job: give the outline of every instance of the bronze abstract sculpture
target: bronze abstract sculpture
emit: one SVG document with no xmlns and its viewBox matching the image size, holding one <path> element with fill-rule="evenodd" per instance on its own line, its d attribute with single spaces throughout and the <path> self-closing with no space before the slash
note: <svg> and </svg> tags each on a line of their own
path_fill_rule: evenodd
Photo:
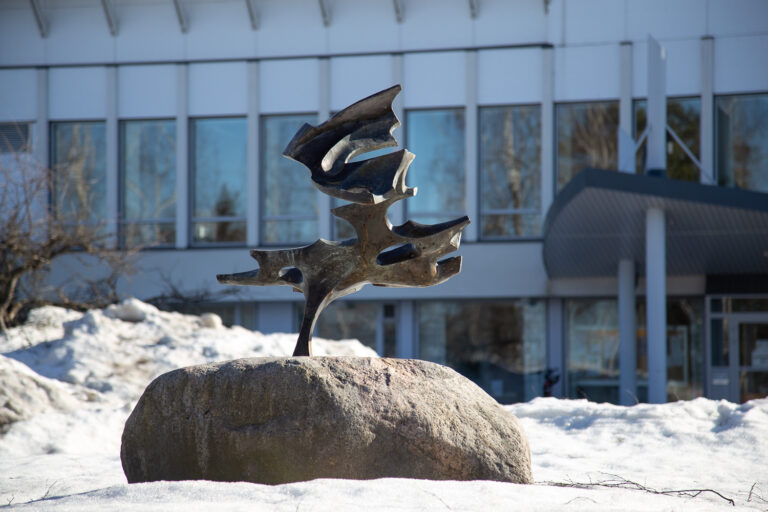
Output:
<svg viewBox="0 0 768 512">
<path fill-rule="evenodd" d="M 313 184 L 324 193 L 352 203 L 330 210 L 334 215 L 348 221 L 355 230 L 356 238 L 342 241 L 319 240 L 305 247 L 279 250 L 251 250 L 260 267 L 252 271 L 217 276 L 219 283 L 238 285 L 288 285 L 305 295 L 305 309 L 294 356 L 312 356 L 311 340 L 316 320 L 325 307 L 336 299 L 358 291 L 366 284 L 389 287 L 424 287 L 442 283 L 460 271 L 461 256 L 438 260 L 443 256 L 458 249 L 462 230 L 470 222 L 467 216 L 435 225 L 425 225 L 409 221 L 393 227 L 386 215 L 389 207 L 397 201 L 416 195 L 416 189 L 405 186 L 405 176 L 414 155 L 405 149 L 357 162 L 349 162 L 355 155 L 397 145 L 391 132 L 400 125 L 391 104 L 402 88 L 397 85 L 352 104 L 317 127 L 306 124 L 302 126 L 282 154 L 305 165 L 310 171 Z"/>
</svg>

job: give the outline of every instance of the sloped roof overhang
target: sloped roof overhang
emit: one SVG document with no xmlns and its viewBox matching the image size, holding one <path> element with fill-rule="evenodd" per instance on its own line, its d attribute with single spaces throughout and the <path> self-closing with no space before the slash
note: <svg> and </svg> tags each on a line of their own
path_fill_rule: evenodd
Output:
<svg viewBox="0 0 768 512">
<path fill-rule="evenodd" d="M 578 173 L 556 197 L 547 214 L 544 227 L 543 259 L 549 278 L 616 276 L 620 259 L 634 259 L 639 273 L 644 274 L 646 213 L 651 207 L 665 211 L 666 227 L 666 275 L 725 274 L 768 274 L 768 194 L 669 179 L 588 168 Z"/>
</svg>

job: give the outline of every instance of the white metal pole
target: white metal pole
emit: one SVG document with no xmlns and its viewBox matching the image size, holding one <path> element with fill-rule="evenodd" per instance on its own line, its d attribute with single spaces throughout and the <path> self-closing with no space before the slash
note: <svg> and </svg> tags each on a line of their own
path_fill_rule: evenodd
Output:
<svg viewBox="0 0 768 512">
<path fill-rule="evenodd" d="M 715 184 L 714 165 L 714 152 L 713 148 L 714 140 L 714 44 L 712 36 L 708 36 L 701 39 L 701 94 L 700 99 L 701 103 L 700 116 L 700 149 L 699 158 L 701 163 L 700 182 L 708 184 Z"/>
<path fill-rule="evenodd" d="M 648 403 L 665 403 L 667 399 L 667 375 L 666 304 L 665 219 L 665 212 L 658 208 L 650 208 L 646 213 L 646 308 L 648 368 Z"/>
<path fill-rule="evenodd" d="M 647 114 L 648 124 L 647 155 L 645 171 L 654 170 L 666 170 L 666 51 L 653 37 L 649 36 L 648 41 L 648 89 Z"/>
<path fill-rule="evenodd" d="M 189 222 L 189 183 L 188 160 L 188 68 L 186 64 L 177 64 L 176 69 L 177 110 L 176 123 L 176 161 L 177 165 L 176 180 L 176 248 L 185 249 L 188 244 Z"/>
<path fill-rule="evenodd" d="M 621 259 L 618 265 L 618 306 L 619 328 L 619 362 L 620 366 L 619 389 L 619 400 L 621 405 L 633 405 L 637 400 L 637 380 L 636 376 L 637 360 L 636 337 L 635 292 L 635 262 L 630 259 Z"/>
<path fill-rule="evenodd" d="M 635 142 L 632 136 L 633 111 L 632 78 L 632 57 L 633 47 L 631 42 L 622 42 L 620 46 L 620 88 L 619 109 L 618 154 L 618 163 L 619 171 L 629 173 L 635 173 Z"/>
<path fill-rule="evenodd" d="M 260 241 L 260 206 L 261 202 L 260 191 L 259 146 L 260 142 L 259 125 L 259 94 L 260 90 L 259 81 L 259 63 L 255 61 L 247 64 L 248 73 L 247 78 L 247 95 L 248 99 L 247 114 L 247 197 L 246 240 L 249 247 L 258 246 Z"/>
</svg>

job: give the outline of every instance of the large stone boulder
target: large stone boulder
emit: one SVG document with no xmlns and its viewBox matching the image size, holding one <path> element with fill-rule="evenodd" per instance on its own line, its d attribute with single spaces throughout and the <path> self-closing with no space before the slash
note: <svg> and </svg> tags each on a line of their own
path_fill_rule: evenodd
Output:
<svg viewBox="0 0 768 512">
<path fill-rule="evenodd" d="M 365 479 L 396 477 L 427 479 L 484 480 L 532 483 L 529 445 L 519 421 L 476 385 L 447 367 L 419 360 L 337 357 L 255 358 L 184 368 L 161 375 L 148 386 L 126 423 L 122 439 L 121 460 L 128 482 L 199 479 L 277 484 L 321 478 Z"/>
</svg>

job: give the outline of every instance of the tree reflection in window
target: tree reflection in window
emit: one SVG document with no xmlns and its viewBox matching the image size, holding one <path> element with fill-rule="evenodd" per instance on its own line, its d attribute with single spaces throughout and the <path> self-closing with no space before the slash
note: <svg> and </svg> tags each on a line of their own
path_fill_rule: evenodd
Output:
<svg viewBox="0 0 768 512">
<path fill-rule="evenodd" d="M 288 143 L 300 127 L 305 123 L 316 123 L 317 115 L 293 115 L 265 116 L 261 118 L 261 161 L 262 183 L 261 191 L 262 213 L 262 242 L 268 244 L 277 244 L 311 242 L 317 237 L 317 192 L 307 174 L 307 170 L 300 164 L 284 157 L 282 153 Z"/>
<path fill-rule="evenodd" d="M 224 119 L 198 119 L 193 121 L 191 125 L 194 156 L 192 163 L 193 175 L 193 240 L 198 243 L 203 242 L 244 242 L 246 211 L 247 127 L 245 118 L 228 118 Z"/>
<path fill-rule="evenodd" d="M 721 96 L 716 99 L 716 159 L 718 184 L 722 186 L 735 187 L 768 193 L 768 94 Z"/>
<path fill-rule="evenodd" d="M 480 189 L 481 233 L 483 238 L 501 238 L 535 236 L 540 235 L 540 211 L 541 197 L 540 150 L 541 130 L 539 106 L 481 107 L 479 114 L 480 138 Z"/>
</svg>

